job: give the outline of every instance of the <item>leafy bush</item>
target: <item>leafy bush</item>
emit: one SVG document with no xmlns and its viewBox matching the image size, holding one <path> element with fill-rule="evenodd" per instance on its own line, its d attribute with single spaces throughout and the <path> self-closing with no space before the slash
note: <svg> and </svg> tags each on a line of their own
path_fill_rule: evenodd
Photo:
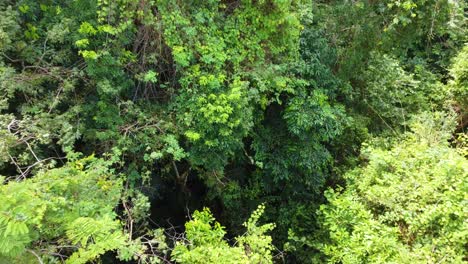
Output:
<svg viewBox="0 0 468 264">
<path fill-rule="evenodd" d="M 362 92 L 362 97 L 369 114 L 373 116 L 373 122 L 379 126 L 388 129 L 394 129 L 406 124 L 414 113 L 416 114 L 422 111 L 428 111 L 438 109 L 448 98 L 448 92 L 445 86 L 424 69 L 422 65 L 417 66 L 414 73 L 409 72 L 405 70 L 399 61 L 386 55 L 374 53 L 370 58 L 367 68 L 362 76 L 365 86 Z"/>
<path fill-rule="evenodd" d="M 27 255 L 36 250 L 38 255 L 42 255 L 41 250 L 45 250 L 59 253 L 64 251 L 73 253 L 66 263 L 85 263 L 108 251 L 122 246 L 125 240 L 121 223 L 116 218 L 114 207 L 118 204 L 122 187 L 121 181 L 112 174 L 106 162 L 92 157 L 71 161 L 63 167 L 42 172 L 29 179 L 17 182 L 11 181 L 0 187 L 0 197 L 3 201 L 0 206 L 0 259 L 8 259 L 18 263 Z M 63 249 L 66 244 L 70 248 Z"/>
<path fill-rule="evenodd" d="M 306 263 L 314 260 L 311 256 L 338 262 L 407 262 L 410 258 L 423 262 L 425 257 L 443 261 L 458 261 L 464 228 L 458 236 L 450 230 L 461 230 L 459 207 L 465 203 L 460 197 L 458 178 L 448 172 L 459 173 L 460 155 L 466 155 L 466 133 L 450 138 L 452 149 L 445 144 L 451 132 L 436 124 L 441 120 L 423 117 L 402 140 L 399 134 L 408 129 L 412 117 L 423 111 L 439 111 L 449 104 L 459 114 L 456 132 L 466 132 L 467 53 L 466 1 L 431 0 L 337 1 L 269 0 L 198 0 L 182 1 L 160 0 L 78 0 L 70 1 L 0 0 L 0 174 L 5 176 L 0 193 L 0 262 L 15 263 L 99 262 L 132 261 L 147 263 L 187 262 L 272 263 L 272 247 L 289 249 L 282 260 L 289 263 Z M 184 211 L 213 207 L 226 229 L 217 224 L 209 211 L 196 212 L 186 226 L 186 235 L 172 251 L 170 238 L 185 221 Z M 359 155 L 360 143 L 374 135 L 380 136 Z M 261 208 L 245 223 L 247 234 L 239 227 L 259 203 L 268 205 Z M 276 227 L 256 223 L 261 214 Z M 319 215 L 315 213 L 328 198 L 331 203 L 324 205 Z M 323 191 L 341 184 L 348 188 Z M 75 153 L 91 157 L 77 160 Z M 224 238 L 238 236 L 234 243 Z M 417 211 L 418 205 L 431 211 Z M 356 170 L 344 173 L 360 164 Z"/>
<path fill-rule="evenodd" d="M 450 70 L 450 74 L 452 78 L 449 84 L 449 89 L 452 94 L 452 100 L 459 106 L 455 106 L 457 107 L 461 118 L 460 127 L 465 128 L 467 124 L 468 112 L 468 45 L 465 45 L 463 49 L 453 59 L 453 63 Z"/>
<path fill-rule="evenodd" d="M 327 256 L 329 262 L 336 263 L 463 263 L 467 255 L 466 247 L 468 232 L 468 226 L 466 222 L 466 204 L 468 161 L 455 150 L 449 147 L 447 141 L 453 126 L 452 119 L 440 114 L 434 118 L 429 115 L 422 115 L 412 126 L 413 132 L 406 134 L 402 140 L 388 149 L 377 146 L 368 146 L 363 149 L 363 156 L 368 160 L 366 165 L 346 173 L 347 185 L 346 189 L 329 190 L 325 193 L 329 203 L 322 205 L 319 211 L 323 235 L 329 239 L 311 243 Z"/>
<path fill-rule="evenodd" d="M 264 205 L 260 205 L 257 210 L 253 212 L 251 218 L 243 224 L 247 229 L 245 234 L 236 238 L 236 242 L 235 246 L 231 246 L 223 239 L 226 233 L 221 225 L 215 221 L 210 211 L 206 208 L 202 211 L 195 211 L 193 215 L 193 219 L 185 224 L 186 230 L 186 241 L 180 242 L 176 245 L 172 253 L 173 259 L 179 263 L 250 263 L 254 264 L 267 263 L 273 263 L 272 256 L 273 247 L 271 237 L 265 234 L 274 228 L 274 224 L 267 224 L 258 226 L 258 221 L 265 209 Z"/>
</svg>

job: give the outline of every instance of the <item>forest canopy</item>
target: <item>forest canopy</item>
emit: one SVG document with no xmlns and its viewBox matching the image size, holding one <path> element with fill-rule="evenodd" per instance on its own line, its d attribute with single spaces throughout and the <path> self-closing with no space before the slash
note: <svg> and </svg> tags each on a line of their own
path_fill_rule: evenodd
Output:
<svg viewBox="0 0 468 264">
<path fill-rule="evenodd" d="M 0 263 L 250 263 L 467 263 L 468 257 L 468 4 L 461 0 L 357 0 L 353 1 L 293 0 L 1 0 L 0 5 L 0 202 Z"/>
</svg>

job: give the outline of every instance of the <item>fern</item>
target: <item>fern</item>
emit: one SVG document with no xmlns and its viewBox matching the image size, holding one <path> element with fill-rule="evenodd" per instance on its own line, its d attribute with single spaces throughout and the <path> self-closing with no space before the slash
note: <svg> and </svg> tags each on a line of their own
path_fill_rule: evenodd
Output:
<svg viewBox="0 0 468 264">
<path fill-rule="evenodd" d="M 82 263 L 95 258 L 106 251 L 115 249 L 123 245 L 125 241 L 120 222 L 115 220 L 113 209 L 119 200 L 121 187 L 120 180 L 112 176 L 107 169 L 107 163 L 101 160 L 90 157 L 85 159 L 74 161 L 61 168 L 40 173 L 33 178 L 18 182 L 11 182 L 0 187 L 0 251 L 0 258 L 9 259 L 9 263 L 15 263 L 17 259 L 23 259 L 25 255 L 31 255 L 26 251 L 36 240 L 41 239 L 40 248 L 33 249 L 38 252 L 44 247 L 49 251 L 55 246 L 49 242 L 60 240 L 68 244 L 73 244 L 79 248 L 72 259 L 80 258 L 80 262 L 70 262 L 74 263 Z"/>
<path fill-rule="evenodd" d="M 96 236 L 94 243 L 90 243 L 87 247 L 82 247 L 76 252 L 69 257 L 66 262 L 68 264 L 84 264 L 90 261 L 95 259 L 106 252 L 122 248 L 122 247 L 126 246 L 126 238 L 120 230 L 115 231 L 111 233 L 105 232 L 105 233 L 101 230 L 99 235 Z M 92 229 L 88 227 L 88 232 Z"/>
<path fill-rule="evenodd" d="M 78 218 L 69 225 L 66 232 L 67 237 L 71 240 L 73 244 L 81 244 L 81 246 L 86 247 L 90 239 L 94 238 L 95 239 L 99 238 L 108 234 L 112 231 L 120 228 L 120 223 L 117 221 L 113 221 L 111 216 L 107 215 L 101 219 L 96 219 L 88 217 L 82 217 Z"/>
<path fill-rule="evenodd" d="M 0 240 L 0 258 L 3 254 L 3 256 L 8 257 L 13 257 L 19 255 L 25 251 L 25 246 L 31 242 L 31 238 L 26 234 L 22 234 L 24 235 L 10 236 L 3 236 Z"/>
</svg>

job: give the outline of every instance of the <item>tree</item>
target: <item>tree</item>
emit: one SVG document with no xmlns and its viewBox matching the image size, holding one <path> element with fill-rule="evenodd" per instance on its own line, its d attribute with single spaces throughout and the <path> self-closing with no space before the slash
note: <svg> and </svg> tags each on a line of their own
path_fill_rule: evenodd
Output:
<svg viewBox="0 0 468 264">
<path fill-rule="evenodd" d="M 453 96 L 451 98 L 455 106 L 459 113 L 460 119 L 459 129 L 466 133 L 466 127 L 468 124 L 468 73 L 468 45 L 465 45 L 463 49 L 453 58 L 453 62 L 450 69 L 450 75 L 452 79 L 449 83 L 449 90 Z"/>
<path fill-rule="evenodd" d="M 339 263 L 464 263 L 467 253 L 466 249 L 468 226 L 465 220 L 467 216 L 465 207 L 468 179 L 468 162 L 457 150 L 450 147 L 447 142 L 453 130 L 453 119 L 437 112 L 433 118 L 428 114 L 420 115 L 413 123 L 411 132 L 405 134 L 403 138 L 389 147 L 382 145 L 365 145 L 362 155 L 367 160 L 365 165 L 350 171 L 345 175 L 347 182 L 346 189 L 329 189 L 326 193 L 328 203 L 321 206 L 319 213 L 322 231 L 310 245 L 318 249 L 325 255 L 328 262 Z"/>
<path fill-rule="evenodd" d="M 401 135 L 410 129 L 411 117 L 425 111 L 444 111 L 451 107 L 459 114 L 457 132 L 465 132 L 467 101 L 467 35 L 466 2 L 458 0 L 355 0 L 351 1 L 295 0 L 78 0 L 70 1 L 30 0 L 1 0 L 0 5 L 0 175 L 4 175 L 0 198 L 7 200 L 0 208 L 0 256 L 8 262 L 66 261 L 79 263 L 88 261 L 189 262 L 272 262 L 272 244 L 281 250 L 288 249 L 283 261 L 294 263 L 308 262 L 322 250 L 333 261 L 379 261 L 397 259 L 403 262 L 417 253 L 438 259 L 445 249 L 455 262 L 459 253 L 457 238 L 445 243 L 435 241 L 446 234 L 431 232 L 445 225 L 443 213 L 430 219 L 432 227 L 421 225 L 413 232 L 421 212 L 411 210 L 411 215 L 393 219 L 400 211 L 383 202 L 395 196 L 395 205 L 425 188 L 407 191 L 409 178 L 423 186 L 433 186 L 448 210 L 462 204 L 457 189 L 436 188 L 433 180 L 450 182 L 449 175 L 442 170 L 463 161 L 440 139 L 423 140 L 427 135 L 414 125 L 413 133 Z M 449 141 L 460 155 L 466 155 L 466 133 L 455 135 Z M 346 228 L 348 238 L 338 239 L 336 233 L 343 221 L 341 216 L 362 229 Z M 209 211 L 197 211 L 183 229 L 187 212 L 210 207 L 222 225 L 217 224 Z M 246 223 L 247 235 L 240 227 L 258 204 L 266 204 Z M 186 236 L 173 248 L 170 239 L 174 232 Z M 449 130 L 435 126 L 427 131 L 436 136 Z M 420 170 L 430 175 L 430 169 L 441 173 L 428 180 L 420 175 Z M 260 211 L 267 222 L 276 224 L 256 226 Z M 430 239 L 437 243 L 433 253 L 424 248 Z M 383 157 L 392 164 L 379 166 L 376 156 Z M 379 175 L 392 175 L 393 182 L 382 182 Z M 388 196 L 367 193 L 374 188 L 380 190 Z M 372 141 L 371 147 L 359 148 L 364 140 Z M 373 244 L 365 244 L 361 234 L 367 235 Z M 377 241 L 378 235 L 387 235 L 388 240 Z M 458 223 L 455 215 L 445 222 Z M 439 162 L 438 168 L 424 162 Z M 90 158 L 78 159 L 76 152 Z M 236 242 L 224 237 L 237 237 Z"/>
<path fill-rule="evenodd" d="M 221 225 L 215 221 L 209 210 L 206 208 L 202 211 L 195 211 L 193 215 L 193 219 L 185 224 L 186 230 L 186 239 L 177 243 L 172 253 L 173 259 L 179 263 L 242 263 L 256 264 L 265 263 L 273 263 L 272 251 L 273 249 L 271 236 L 264 234 L 274 228 L 274 224 L 267 224 L 258 226 L 258 221 L 265 209 L 264 205 L 260 205 L 257 210 L 253 212 L 251 218 L 243 224 L 247 229 L 244 235 L 237 237 L 235 245 L 231 246 L 223 239 L 226 233 Z"/>
<path fill-rule="evenodd" d="M 66 263 L 85 263 L 98 257 L 108 251 L 118 249 L 126 243 L 126 237 L 123 232 L 123 228 L 114 211 L 120 199 L 122 184 L 121 180 L 113 175 L 108 164 L 103 160 L 92 157 L 82 159 L 72 160 L 61 168 L 44 171 L 39 173 L 32 178 L 17 182 L 13 180 L 0 187 L 0 197 L 3 201 L 0 206 L 0 259 L 17 263 L 22 263 L 32 258 L 45 259 L 70 256 Z"/>
</svg>

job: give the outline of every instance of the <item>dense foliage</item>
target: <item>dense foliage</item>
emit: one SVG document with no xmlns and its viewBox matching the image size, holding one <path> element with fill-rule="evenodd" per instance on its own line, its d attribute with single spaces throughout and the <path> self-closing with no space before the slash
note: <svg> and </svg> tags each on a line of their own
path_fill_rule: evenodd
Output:
<svg viewBox="0 0 468 264">
<path fill-rule="evenodd" d="M 0 0 L 0 179 L 0 262 L 13 263 L 446 263 L 468 262 L 467 198 L 468 52 L 467 2 L 459 0 L 310 1 L 306 0 L 85 0 L 63 1 L 37 0 Z"/>
<path fill-rule="evenodd" d="M 77 250 L 68 258 L 67 263 L 86 263 L 107 251 L 117 248 L 125 243 L 122 227 L 113 210 L 119 200 L 122 182 L 113 176 L 108 169 L 104 161 L 93 158 L 69 161 L 65 166 L 35 175 L 32 179 L 26 179 L 20 182 L 12 181 L 2 187 L 0 193 L 2 200 L 0 220 L 1 225 L 0 234 L 2 238 L 0 246 L 2 257 L 10 257 L 12 262 L 24 263 L 30 254 L 39 257 L 35 249 L 48 251 L 52 254 L 56 253 L 60 256 L 62 252 L 70 250 L 61 246 L 64 242 Z"/>
<path fill-rule="evenodd" d="M 468 233 L 468 226 L 466 220 L 466 195 L 468 191 L 468 161 L 454 149 L 447 146 L 447 140 L 450 136 L 450 131 L 446 131 L 450 118 L 443 115 L 434 120 L 426 115 L 411 127 L 414 132 L 404 135 L 402 140 L 387 149 L 381 147 L 367 146 L 362 152 L 367 164 L 363 167 L 350 171 L 344 176 L 347 181 L 347 188 L 344 192 L 331 190 L 324 193 L 330 203 L 321 206 L 320 215 L 324 230 L 330 238 L 318 244 L 318 248 L 329 257 L 331 263 L 459 263 L 464 262 Z"/>
</svg>

